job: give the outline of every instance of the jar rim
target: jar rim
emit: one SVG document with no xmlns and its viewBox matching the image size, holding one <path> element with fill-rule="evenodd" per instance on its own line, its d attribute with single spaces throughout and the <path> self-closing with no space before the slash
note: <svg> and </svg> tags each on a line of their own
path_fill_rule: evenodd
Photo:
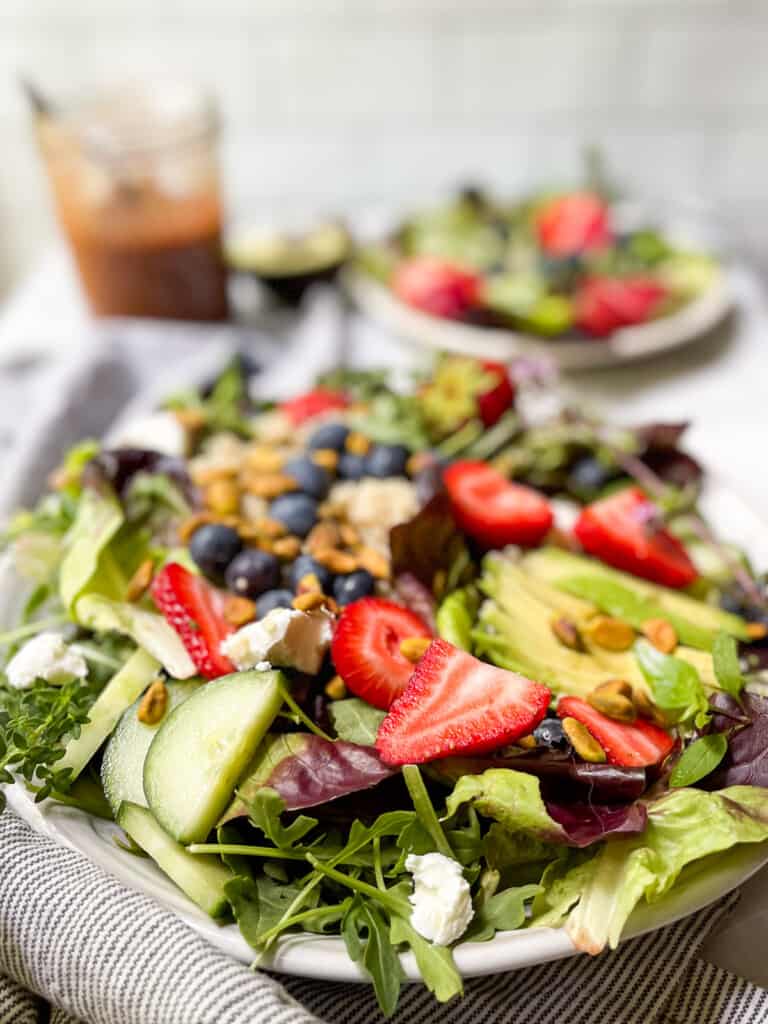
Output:
<svg viewBox="0 0 768 1024">
<path fill-rule="evenodd" d="M 44 117 L 89 153 L 106 162 L 144 156 L 190 145 L 219 134 L 220 120 L 216 99 L 209 90 L 197 83 L 166 78 L 126 82 L 115 85 L 104 85 L 72 95 Z"/>
</svg>

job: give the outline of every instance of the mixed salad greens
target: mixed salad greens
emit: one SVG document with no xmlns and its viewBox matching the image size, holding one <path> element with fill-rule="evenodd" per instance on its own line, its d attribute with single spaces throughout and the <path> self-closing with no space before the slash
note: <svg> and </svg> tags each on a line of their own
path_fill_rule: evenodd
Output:
<svg viewBox="0 0 768 1024">
<path fill-rule="evenodd" d="M 711 255 L 675 242 L 650 224 L 625 230 L 609 196 L 590 186 L 567 192 L 541 192 L 514 202 L 503 201 L 477 188 L 467 188 L 443 206 L 413 214 L 382 242 L 364 246 L 357 255 L 357 268 L 385 284 L 407 305 L 436 317 L 481 325 L 507 327 L 547 339 L 606 339 L 616 331 L 673 313 L 712 287 L 720 272 L 717 262 Z"/>
<path fill-rule="evenodd" d="M 84 443 L 69 453 L 36 508 L 16 515 L 5 537 L 25 596 L 16 626 L 0 637 L 6 657 L 0 697 L 0 779 L 118 822 L 126 835 L 122 851 L 149 856 L 202 910 L 223 921 L 234 919 L 262 964 L 285 933 L 336 934 L 373 981 L 383 1013 L 394 1013 L 403 976 L 398 953 L 411 949 L 425 983 L 442 1002 L 463 991 L 450 948 L 457 942 L 483 942 L 508 929 L 564 926 L 577 948 L 593 953 L 616 944 L 635 905 L 663 897 L 690 862 L 768 837 L 768 723 L 765 585 L 739 547 L 717 541 L 696 507 L 703 470 L 680 446 L 684 424 L 618 428 L 558 402 L 553 385 L 529 365 L 505 366 L 450 355 L 406 392 L 392 390 L 384 373 L 336 372 L 296 399 L 270 406 L 248 400 L 248 366 L 235 362 L 211 386 L 175 397 L 128 433 L 144 447 Z"/>
</svg>

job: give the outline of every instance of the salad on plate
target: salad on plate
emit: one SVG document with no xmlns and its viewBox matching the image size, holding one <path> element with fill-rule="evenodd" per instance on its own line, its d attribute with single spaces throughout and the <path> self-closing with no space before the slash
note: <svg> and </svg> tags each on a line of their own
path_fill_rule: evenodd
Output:
<svg viewBox="0 0 768 1024">
<path fill-rule="evenodd" d="M 576 948 L 592 954 L 617 944 L 634 906 L 663 898 L 689 863 L 768 836 L 768 723 L 765 583 L 737 545 L 717 539 L 697 507 L 704 471 L 681 447 L 684 423 L 616 427 L 562 402 L 539 368 L 444 356 L 403 390 L 392 387 L 386 373 L 338 371 L 321 378 L 314 390 L 278 404 L 250 401 L 246 366 L 236 361 L 210 386 L 171 397 L 163 408 L 130 424 L 107 446 L 87 440 L 69 452 L 37 507 L 14 516 L 5 535 L 20 594 L 18 618 L 2 636 L 4 665 L 0 695 L 0 780 L 117 822 L 125 835 L 114 857 L 148 856 L 197 906 L 219 921 L 235 921 L 261 964 L 286 934 L 336 935 L 372 982 L 384 1014 L 394 1013 L 404 976 L 399 953 L 411 950 L 424 982 L 441 1002 L 461 994 L 463 982 L 451 956 L 454 944 L 491 942 L 498 931 L 563 926 Z"/>
<path fill-rule="evenodd" d="M 543 191 L 516 201 L 504 201 L 479 188 L 466 188 L 441 207 L 419 211 L 399 224 L 384 240 L 362 246 L 356 258 L 356 268 L 363 278 L 379 282 L 406 306 L 439 319 L 489 327 L 505 328 L 550 341 L 605 341 L 623 328 L 636 327 L 677 312 L 714 287 L 722 271 L 713 255 L 676 239 L 652 223 L 625 223 L 620 207 L 592 186 L 570 191 Z"/>
</svg>

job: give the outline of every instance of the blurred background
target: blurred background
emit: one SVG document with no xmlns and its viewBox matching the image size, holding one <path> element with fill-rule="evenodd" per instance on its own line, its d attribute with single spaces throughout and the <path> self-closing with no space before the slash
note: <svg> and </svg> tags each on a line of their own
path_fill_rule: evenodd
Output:
<svg viewBox="0 0 768 1024">
<path fill-rule="evenodd" d="M 582 143 L 600 142 L 614 175 L 628 191 L 710 202 L 727 226 L 730 247 L 768 261 L 763 225 L 768 211 L 765 177 L 768 142 L 762 121 L 768 108 L 768 7 L 759 0 L 474 0 L 217 0 L 166 0 L 2 0 L 0 7 L 0 110 L 3 158 L 0 162 L 0 294 L 7 291 L 32 267 L 55 230 L 52 208 L 26 105 L 15 83 L 19 71 L 34 76 L 54 92 L 91 81 L 157 72 L 206 82 L 218 97 L 224 118 L 223 169 L 229 215 L 258 218 L 297 208 L 350 211 L 376 204 L 421 203 L 439 188 L 478 178 L 508 192 L 549 181 L 570 183 L 579 172 Z"/>
</svg>

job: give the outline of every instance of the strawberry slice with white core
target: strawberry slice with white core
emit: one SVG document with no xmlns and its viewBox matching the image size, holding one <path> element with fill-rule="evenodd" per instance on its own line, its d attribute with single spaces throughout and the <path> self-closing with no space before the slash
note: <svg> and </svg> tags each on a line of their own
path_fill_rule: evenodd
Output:
<svg viewBox="0 0 768 1024">
<path fill-rule="evenodd" d="M 379 728 L 376 745 L 383 760 L 390 764 L 422 763 L 453 755 L 486 753 L 530 733 L 545 716 L 552 695 L 546 687 L 515 673 L 484 663 L 442 639 L 435 639 L 416 666 L 404 692 L 393 705 Z"/>
<path fill-rule="evenodd" d="M 659 764 L 669 755 L 674 746 L 675 740 L 668 732 L 650 722 L 638 719 L 632 724 L 620 723 L 603 714 L 579 697 L 562 697 L 557 704 L 557 713 L 560 718 L 572 717 L 585 726 L 604 750 L 608 763 L 623 767 L 646 767 Z"/>
<path fill-rule="evenodd" d="M 235 671 L 233 664 L 220 651 L 221 642 L 234 631 L 234 627 L 225 620 L 222 613 L 223 597 L 201 577 L 191 572 L 178 563 L 169 563 L 155 576 L 151 588 L 152 596 L 156 605 L 172 628 L 177 632 L 199 673 L 209 680 Z"/>
<path fill-rule="evenodd" d="M 407 304 L 435 316 L 450 319 L 462 319 L 479 304 L 481 291 L 481 279 L 474 273 L 450 262 L 433 257 L 422 256 L 410 259 L 400 264 L 393 275 L 392 287 L 396 295 Z"/>
<path fill-rule="evenodd" d="M 509 544 L 532 546 L 538 545 L 553 526 L 553 513 L 549 502 L 533 488 L 512 482 L 487 463 L 475 461 L 459 461 L 448 467 L 443 476 L 457 525 L 466 533 L 488 548 L 499 548 Z"/>
<path fill-rule="evenodd" d="M 280 410 L 291 422 L 294 426 L 298 426 L 316 417 L 333 411 L 346 409 L 350 403 L 348 397 L 342 392 L 321 388 L 317 388 L 283 402 L 279 405 Z"/>
<path fill-rule="evenodd" d="M 413 663 L 399 650 L 403 640 L 415 637 L 431 637 L 432 633 L 425 623 L 414 613 L 398 604 L 380 598 L 368 597 L 351 603 L 344 609 L 332 641 L 331 652 L 334 665 L 349 691 L 376 707 L 387 710 L 405 688 L 413 670 Z"/>
<path fill-rule="evenodd" d="M 484 361 L 481 365 L 486 374 L 494 378 L 494 382 L 492 386 L 477 397 L 478 410 L 483 423 L 487 427 L 494 425 L 507 410 L 513 406 L 515 397 L 515 391 L 506 366 L 499 362 Z"/>
<path fill-rule="evenodd" d="M 632 485 L 584 507 L 574 526 L 574 534 L 586 552 L 614 567 L 637 576 L 673 588 L 686 587 L 697 578 L 697 570 L 681 542 L 665 528 L 661 510 L 637 487 Z"/>
<path fill-rule="evenodd" d="M 610 217 L 608 207 L 600 197 L 591 192 L 576 192 L 553 198 L 543 205 L 536 214 L 536 229 L 540 246 L 551 257 L 565 257 L 604 247 L 611 242 Z"/>
</svg>

